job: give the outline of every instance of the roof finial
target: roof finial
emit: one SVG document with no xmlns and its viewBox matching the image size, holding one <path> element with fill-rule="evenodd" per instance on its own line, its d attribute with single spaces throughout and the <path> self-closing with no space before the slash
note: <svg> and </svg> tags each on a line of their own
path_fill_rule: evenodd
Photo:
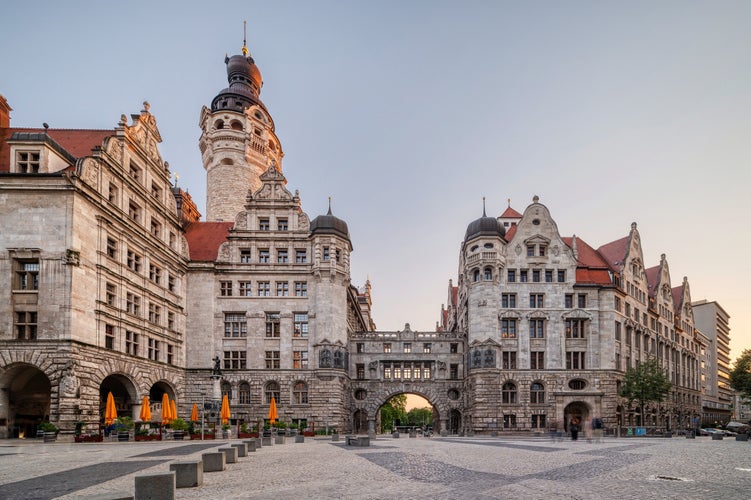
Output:
<svg viewBox="0 0 751 500">
<path fill-rule="evenodd" d="M 332 215 L 331 204 L 332 197 L 330 195 L 328 198 L 328 211 L 327 215 Z"/>
<path fill-rule="evenodd" d="M 487 216 L 486 213 L 485 203 L 486 199 L 484 195 L 482 199 L 483 201 L 483 217 L 485 217 Z"/>
<path fill-rule="evenodd" d="M 509 198 L 507 199 L 508 203 L 508 208 L 510 208 L 511 198 Z"/>
<path fill-rule="evenodd" d="M 248 56 L 249 51 L 246 45 L 246 20 L 244 20 L 243 23 L 243 41 L 242 52 L 244 56 Z"/>
</svg>

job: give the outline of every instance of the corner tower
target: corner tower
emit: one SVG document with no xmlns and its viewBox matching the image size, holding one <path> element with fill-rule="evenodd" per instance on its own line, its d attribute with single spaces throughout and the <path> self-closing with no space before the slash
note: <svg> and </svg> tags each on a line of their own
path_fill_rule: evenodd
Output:
<svg viewBox="0 0 751 500">
<path fill-rule="evenodd" d="M 248 50 L 244 41 L 241 54 L 225 58 L 229 86 L 218 93 L 211 102 L 211 108 L 203 106 L 199 122 L 202 132 L 199 142 L 203 165 L 207 172 L 207 188 L 206 221 L 234 221 L 238 213 L 243 211 L 249 191 L 253 193 L 261 187 L 260 175 L 272 164 L 278 171 L 282 172 L 283 151 L 276 135 L 273 120 L 259 97 L 263 82 L 260 72 Z"/>
</svg>

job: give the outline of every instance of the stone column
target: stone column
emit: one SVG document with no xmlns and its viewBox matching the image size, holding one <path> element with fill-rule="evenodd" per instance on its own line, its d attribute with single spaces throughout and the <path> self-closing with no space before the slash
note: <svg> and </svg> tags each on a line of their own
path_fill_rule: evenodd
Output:
<svg viewBox="0 0 751 500">
<path fill-rule="evenodd" d="M 375 419 L 369 419 L 368 422 L 368 437 L 371 439 L 376 439 L 375 424 Z"/>
</svg>

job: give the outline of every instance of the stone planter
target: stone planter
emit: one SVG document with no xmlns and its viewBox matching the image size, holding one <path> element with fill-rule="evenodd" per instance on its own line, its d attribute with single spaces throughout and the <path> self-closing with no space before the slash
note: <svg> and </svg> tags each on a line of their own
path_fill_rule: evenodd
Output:
<svg viewBox="0 0 751 500">
<path fill-rule="evenodd" d="M 47 443 L 51 443 L 56 441 L 57 433 L 55 432 L 44 432 L 43 435 L 43 442 Z"/>
<path fill-rule="evenodd" d="M 723 439 L 723 435 L 714 433 L 716 434 L 712 434 L 711 439 L 714 440 L 721 440 Z"/>
<path fill-rule="evenodd" d="M 392 438 L 398 438 L 400 437 L 400 433 L 398 431 L 394 431 L 393 433 L 392 431 Z"/>
<path fill-rule="evenodd" d="M 275 438 L 275 444 L 285 444 L 285 437 L 282 433 L 282 435 L 277 435 Z"/>
<path fill-rule="evenodd" d="M 748 441 L 748 434 L 739 434 L 735 436 L 736 441 Z"/>
<path fill-rule="evenodd" d="M 215 439 L 215 435 L 214 433 L 208 434 L 210 433 L 206 433 L 202 436 L 204 440 L 213 440 Z M 201 440 L 202 438 L 201 434 L 197 434 L 190 434 L 190 440 Z"/>
<path fill-rule="evenodd" d="M 178 430 L 174 431 L 173 436 L 174 440 L 184 440 L 185 431 L 176 431 Z"/>
<path fill-rule="evenodd" d="M 130 432 L 118 432 L 118 441 L 123 442 L 129 441 L 130 434 L 128 433 Z"/>
<path fill-rule="evenodd" d="M 93 442 L 101 442 L 103 441 L 103 437 L 100 433 L 100 435 L 82 435 L 74 436 L 74 442 L 78 443 Z"/>
<path fill-rule="evenodd" d="M 161 434 L 150 434 L 146 435 L 136 435 L 134 439 L 135 439 L 136 442 L 151 441 L 161 441 Z"/>
</svg>

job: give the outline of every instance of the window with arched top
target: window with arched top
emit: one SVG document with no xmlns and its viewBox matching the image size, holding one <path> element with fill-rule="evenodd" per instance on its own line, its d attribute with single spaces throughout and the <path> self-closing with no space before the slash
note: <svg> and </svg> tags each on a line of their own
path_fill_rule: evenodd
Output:
<svg viewBox="0 0 751 500">
<path fill-rule="evenodd" d="M 491 281 L 492 279 L 492 269 L 488 267 L 484 269 L 483 278 L 486 281 Z"/>
<path fill-rule="evenodd" d="M 232 400 L 232 393 L 231 384 L 228 382 L 222 382 L 221 386 L 221 390 L 222 396 L 227 396 L 229 400 Z"/>
<path fill-rule="evenodd" d="M 236 120 L 233 120 L 230 124 L 230 126 L 232 130 L 241 131 L 243 130 L 243 126 L 241 122 Z"/>
<path fill-rule="evenodd" d="M 250 386 L 248 382 L 244 382 L 239 385 L 238 390 L 238 394 L 239 404 L 250 404 Z"/>
<path fill-rule="evenodd" d="M 222 120 L 217 120 L 216 122 L 215 120 L 214 127 L 217 129 L 223 129 L 224 127 L 224 121 Z"/>
<path fill-rule="evenodd" d="M 533 382 L 530 387 L 530 404 L 543 404 L 545 401 L 545 392 L 543 384 L 539 382 Z"/>
<path fill-rule="evenodd" d="M 515 404 L 517 401 L 517 390 L 516 385 L 512 382 L 505 382 L 502 387 L 502 404 Z"/>
<path fill-rule="evenodd" d="M 300 405 L 304 404 L 308 404 L 308 387 L 306 383 L 302 381 L 295 382 L 293 389 L 293 400 L 294 404 Z"/>
<path fill-rule="evenodd" d="M 480 271 L 477 269 L 476 268 L 473 272 L 473 282 L 478 282 L 480 279 Z"/>
<path fill-rule="evenodd" d="M 264 400 L 265 404 L 270 404 L 273 396 L 277 404 L 280 402 L 280 385 L 276 382 L 272 381 L 272 382 L 267 383 L 264 392 Z"/>
</svg>

